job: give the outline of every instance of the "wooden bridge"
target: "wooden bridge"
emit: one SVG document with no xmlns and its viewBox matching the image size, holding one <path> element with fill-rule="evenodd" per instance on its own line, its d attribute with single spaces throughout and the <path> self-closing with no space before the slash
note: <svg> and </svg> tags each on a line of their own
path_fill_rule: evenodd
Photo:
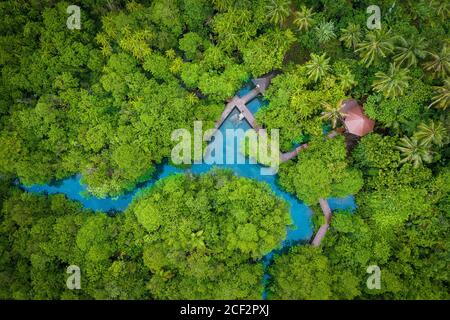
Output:
<svg viewBox="0 0 450 320">
<path fill-rule="evenodd" d="M 287 161 L 297 156 L 301 150 L 307 148 L 308 146 L 306 143 L 299 146 L 293 150 L 285 153 L 282 153 L 280 156 L 280 163 L 286 162 Z"/>
<path fill-rule="evenodd" d="M 272 74 L 268 75 L 268 76 L 256 79 L 252 81 L 255 85 L 253 89 L 242 97 L 240 97 L 237 95 L 227 102 L 227 104 L 224 110 L 221 115 L 220 119 L 216 122 L 214 131 L 207 139 L 208 142 L 216 131 L 220 128 L 223 123 L 228 117 L 233 110 L 236 109 L 242 114 L 244 118 L 254 130 L 258 132 L 262 128 L 256 121 L 254 116 L 247 107 L 246 104 L 255 98 L 259 95 L 264 93 L 269 85 L 271 80 L 275 76 Z M 299 152 L 307 147 L 307 144 L 303 144 L 289 152 L 283 153 L 280 156 L 280 163 L 285 162 L 297 156 Z"/>
<path fill-rule="evenodd" d="M 324 224 L 320 227 L 313 240 L 311 243 L 312 246 L 317 247 L 321 244 L 321 242 L 325 235 L 330 225 L 332 217 L 332 212 L 330 207 L 326 199 L 321 198 L 319 201 L 325 220 Z"/>
<path fill-rule="evenodd" d="M 256 85 L 252 90 L 242 97 L 240 97 L 237 95 L 232 98 L 227 104 L 224 110 L 221 115 L 220 119 L 216 122 L 215 127 L 214 133 L 209 136 L 207 140 L 209 141 L 213 135 L 220 127 L 227 118 L 232 111 L 236 108 L 243 115 L 245 119 L 254 130 L 258 131 L 261 127 L 257 123 L 253 115 L 247 107 L 246 104 L 260 94 L 264 94 L 265 91 L 269 85 L 271 80 L 274 75 L 268 75 L 268 76 L 261 78 L 256 79 L 252 81 Z"/>
<path fill-rule="evenodd" d="M 273 74 L 265 77 L 253 80 L 255 86 L 252 90 L 242 97 L 236 96 L 229 100 L 220 118 L 216 123 L 214 133 L 207 138 L 208 141 L 220 127 L 230 114 L 235 108 L 240 112 L 252 128 L 258 132 L 261 127 L 256 121 L 253 115 L 247 107 L 246 104 L 259 95 L 264 93 L 274 75 Z M 312 246 L 317 247 L 320 245 L 330 225 L 332 217 L 332 212 L 326 199 L 321 198 L 319 201 L 325 220 L 324 224 L 319 229 L 311 243 Z M 297 156 L 301 150 L 305 149 L 309 146 L 307 144 L 303 144 L 291 151 L 280 154 L 280 163 L 288 161 Z M 337 135 L 337 131 L 333 131 L 328 134 L 328 138 L 333 138 Z"/>
</svg>

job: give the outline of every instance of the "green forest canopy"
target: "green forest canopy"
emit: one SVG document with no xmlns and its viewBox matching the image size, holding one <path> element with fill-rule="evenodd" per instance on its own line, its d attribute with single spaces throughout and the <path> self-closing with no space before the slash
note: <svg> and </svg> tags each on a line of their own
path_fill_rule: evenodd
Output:
<svg viewBox="0 0 450 320">
<path fill-rule="evenodd" d="M 377 1 L 382 13 L 381 30 L 369 30 L 366 26 L 368 1 L 322 0 L 213 0 L 111 1 L 105 4 L 90 0 L 81 3 L 81 30 L 69 30 L 66 25 L 68 2 L 18 0 L 1 2 L 0 41 L 0 206 L 0 297 L 11 299 L 77 299 L 261 298 L 262 265 L 252 263 L 280 244 L 288 219 L 286 206 L 263 185 L 221 173 L 200 177 L 178 176 L 167 179 L 140 197 L 125 213 L 111 216 L 89 212 L 60 196 L 36 196 L 17 190 L 13 183 L 17 177 L 23 184 L 46 183 L 80 173 L 92 194 L 99 196 L 118 196 L 153 176 L 156 166 L 169 157 L 172 146 L 170 135 L 175 128 L 191 128 L 195 119 L 204 121 L 204 128 L 211 127 L 223 111 L 224 103 L 248 80 L 274 70 L 279 72 L 266 94 L 269 103 L 255 115 L 266 129 L 279 128 L 281 150 L 289 151 L 296 143 L 310 141 L 310 147 L 280 168 L 280 185 L 310 205 L 316 203 L 318 198 L 356 193 L 357 210 L 354 214 L 336 213 L 322 247 L 314 249 L 306 245 L 293 246 L 289 253 L 278 256 L 270 268 L 269 299 L 419 299 L 448 299 L 449 261 L 448 257 L 449 177 L 448 161 L 450 45 L 449 38 L 449 4 L 444 1 Z M 323 125 L 342 125 L 339 100 L 350 97 L 360 100 L 367 115 L 376 121 L 375 132 L 361 138 L 356 148 L 346 151 L 344 139 L 322 140 Z M 64 289 L 68 264 L 81 264 L 87 278 L 81 293 Z M 378 264 L 382 271 L 382 290 L 368 290 L 365 284 L 367 265 Z M 201 227 L 170 236 L 175 222 Z M 226 201 L 240 189 L 254 201 L 237 198 L 241 206 Z M 180 192 L 203 199 L 193 203 L 179 202 Z M 190 257 L 179 253 L 183 250 L 196 252 Z M 224 231 L 218 239 L 214 228 Z M 185 289 L 195 283 L 196 291 Z M 247 224 L 236 223 L 247 218 Z"/>
<path fill-rule="evenodd" d="M 46 198 L 14 190 L 7 194 L 1 213 L 1 249 L 0 298 L 30 299 L 259 299 L 262 294 L 263 266 L 255 262 L 280 245 L 286 234 L 286 229 L 291 223 L 287 204 L 272 193 L 267 185 L 244 178 L 239 178 L 227 171 L 214 171 L 200 176 L 179 174 L 160 181 L 154 186 L 139 195 L 125 213 L 111 216 L 84 210 L 76 203 L 68 201 L 59 195 Z M 79 266 L 82 271 L 82 290 L 69 290 L 66 286 L 66 267 L 73 264 Z"/>
</svg>

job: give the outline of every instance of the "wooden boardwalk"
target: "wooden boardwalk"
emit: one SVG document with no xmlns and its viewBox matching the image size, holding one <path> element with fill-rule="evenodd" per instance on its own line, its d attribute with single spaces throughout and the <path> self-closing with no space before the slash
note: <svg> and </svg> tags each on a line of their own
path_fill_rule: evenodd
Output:
<svg viewBox="0 0 450 320">
<path fill-rule="evenodd" d="M 283 153 L 280 156 L 280 163 L 282 163 L 292 159 L 292 158 L 296 157 L 301 150 L 307 148 L 308 146 L 306 143 L 299 146 L 293 150 L 289 152 Z"/>
<path fill-rule="evenodd" d="M 265 91 L 269 85 L 273 75 L 269 75 L 265 77 L 252 80 L 255 86 L 252 90 L 242 97 L 234 96 L 227 104 L 224 110 L 221 115 L 220 119 L 216 122 L 215 127 L 214 133 L 207 138 L 208 142 L 214 134 L 220 127 L 230 114 L 235 108 L 241 113 L 252 128 L 257 131 L 262 128 L 257 123 L 253 115 L 247 107 L 246 104 L 260 94 L 264 94 Z"/>
<path fill-rule="evenodd" d="M 269 85 L 273 75 L 270 75 L 266 77 L 252 80 L 256 87 L 242 97 L 234 96 L 227 104 L 220 118 L 216 123 L 214 133 L 206 139 L 209 140 L 220 127 L 230 114 L 235 108 L 241 113 L 245 119 L 254 130 L 258 131 L 262 128 L 256 121 L 253 115 L 247 107 L 246 104 L 260 94 L 263 94 Z M 312 246 L 317 247 L 320 245 L 330 225 L 332 217 L 332 212 L 326 199 L 321 198 L 319 201 L 325 220 L 324 224 L 319 229 L 311 243 Z M 302 144 L 290 152 L 282 153 L 280 156 L 280 162 L 282 163 L 290 160 L 298 155 L 300 151 L 308 147 L 308 144 Z M 337 131 L 333 131 L 328 134 L 328 138 L 332 138 L 337 135 Z"/>
<path fill-rule="evenodd" d="M 282 153 L 280 157 L 280 163 L 286 162 L 286 161 L 290 160 L 298 155 L 298 154 L 302 149 L 306 149 L 308 146 L 308 144 L 306 143 L 299 146 L 293 150 L 285 153 Z M 331 139 L 337 136 L 338 134 L 337 132 L 333 130 L 326 136 Z"/>
<path fill-rule="evenodd" d="M 331 208 L 330 208 L 328 203 L 326 199 L 321 198 L 319 201 L 322 212 L 325 218 L 325 220 L 324 224 L 320 227 L 313 240 L 311 243 L 312 246 L 316 247 L 320 246 L 321 242 L 326 234 L 331 222 L 332 216 Z"/>
<path fill-rule="evenodd" d="M 262 128 L 256 121 L 254 116 L 247 107 L 246 104 L 250 101 L 257 97 L 258 95 L 263 94 L 269 85 L 273 75 L 271 75 L 253 80 L 255 86 L 252 90 L 242 97 L 236 95 L 232 99 L 228 101 L 224 110 L 221 115 L 220 119 L 216 122 L 215 127 L 214 133 L 207 137 L 207 141 L 209 141 L 216 131 L 220 128 L 223 123 L 228 117 L 233 110 L 236 109 L 242 114 L 244 118 L 254 130 L 258 131 Z M 280 156 L 280 163 L 285 162 L 297 156 L 299 152 L 307 147 L 307 144 L 303 144 L 289 152 L 283 153 Z"/>
</svg>

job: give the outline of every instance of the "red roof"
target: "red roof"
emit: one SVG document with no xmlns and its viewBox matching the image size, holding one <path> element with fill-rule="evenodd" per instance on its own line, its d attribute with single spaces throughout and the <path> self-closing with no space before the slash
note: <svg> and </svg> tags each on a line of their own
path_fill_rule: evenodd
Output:
<svg viewBox="0 0 450 320">
<path fill-rule="evenodd" d="M 375 121 L 374 121 L 366 116 L 362 107 L 358 103 L 355 99 L 350 99 L 344 101 L 342 105 L 341 110 L 345 115 L 344 124 L 348 132 L 358 136 L 363 136 L 373 131 Z"/>
</svg>

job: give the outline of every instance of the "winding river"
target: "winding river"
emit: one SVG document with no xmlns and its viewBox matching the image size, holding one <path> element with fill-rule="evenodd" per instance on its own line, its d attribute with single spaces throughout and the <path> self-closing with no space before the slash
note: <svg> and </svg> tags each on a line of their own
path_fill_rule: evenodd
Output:
<svg viewBox="0 0 450 320">
<path fill-rule="evenodd" d="M 181 169 L 168 164 L 162 165 L 155 178 L 137 187 L 130 193 L 114 198 L 99 198 L 92 196 L 86 196 L 88 192 L 86 186 L 82 184 L 80 175 L 71 177 L 54 184 L 24 186 L 20 187 L 28 192 L 50 194 L 65 194 L 69 199 L 81 202 L 85 208 L 105 212 L 113 210 L 118 211 L 124 211 L 132 201 L 135 195 L 144 188 L 148 188 L 156 181 L 176 173 L 188 172 L 199 174 L 209 171 L 213 166 L 203 163 L 201 164 L 194 164 L 188 169 Z M 284 250 L 296 242 L 307 241 L 312 237 L 311 210 L 293 195 L 282 190 L 277 183 L 277 175 L 260 175 L 261 164 L 250 164 L 247 160 L 245 164 L 233 164 L 213 165 L 217 167 L 231 169 L 236 175 L 257 180 L 267 183 L 276 196 L 280 197 L 289 203 L 291 216 L 294 226 L 288 229 L 286 238 L 282 244 Z M 233 147 L 236 156 L 239 144 L 234 141 L 226 141 L 225 129 L 241 129 L 246 130 L 251 128 L 247 121 L 239 119 L 236 108 L 223 123 L 219 129 L 224 138 L 224 154 Z M 356 206 L 352 195 L 345 198 L 328 198 L 331 209 L 341 209 L 354 210 Z M 253 114 L 266 104 L 259 98 L 255 98 L 246 105 Z M 274 253 L 279 251 L 279 249 L 267 254 L 262 260 L 266 269 L 271 263 Z M 238 91 L 238 96 L 242 96 L 251 90 L 251 86 L 247 86 Z M 267 283 L 269 275 L 265 274 L 263 282 Z M 267 298 L 265 291 L 262 298 Z"/>
</svg>

